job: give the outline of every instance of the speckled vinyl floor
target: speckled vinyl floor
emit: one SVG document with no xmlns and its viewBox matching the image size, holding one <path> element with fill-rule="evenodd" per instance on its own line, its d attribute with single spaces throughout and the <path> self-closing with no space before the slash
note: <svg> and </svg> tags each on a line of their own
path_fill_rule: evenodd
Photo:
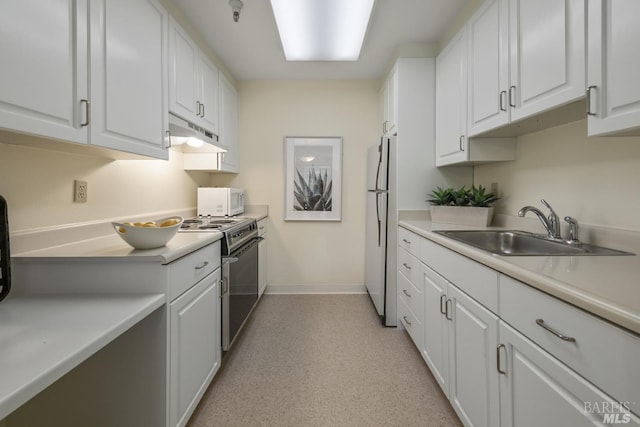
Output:
<svg viewBox="0 0 640 427">
<path fill-rule="evenodd" d="M 367 295 L 264 295 L 204 396 L 189 423 L 188 427 L 224 426 L 459 426 L 460 422 L 405 330 L 382 327 Z"/>
</svg>

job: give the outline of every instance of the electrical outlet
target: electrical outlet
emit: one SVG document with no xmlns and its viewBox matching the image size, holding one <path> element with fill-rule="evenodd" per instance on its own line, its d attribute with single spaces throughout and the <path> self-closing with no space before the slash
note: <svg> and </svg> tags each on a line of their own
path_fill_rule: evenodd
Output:
<svg viewBox="0 0 640 427">
<path fill-rule="evenodd" d="M 490 192 L 495 194 L 497 197 L 499 194 L 499 184 L 496 182 L 492 182 L 490 188 Z"/>
<path fill-rule="evenodd" d="M 88 194 L 88 185 L 87 181 L 74 180 L 74 203 L 83 203 L 87 202 Z"/>
</svg>

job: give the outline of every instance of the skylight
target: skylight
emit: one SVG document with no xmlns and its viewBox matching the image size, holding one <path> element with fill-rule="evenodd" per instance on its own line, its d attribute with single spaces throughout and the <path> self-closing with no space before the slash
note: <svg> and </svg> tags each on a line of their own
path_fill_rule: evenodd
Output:
<svg viewBox="0 0 640 427">
<path fill-rule="evenodd" d="M 375 0 L 270 0 L 283 47 L 286 60 L 291 61 L 354 61 L 358 60 Z"/>
</svg>

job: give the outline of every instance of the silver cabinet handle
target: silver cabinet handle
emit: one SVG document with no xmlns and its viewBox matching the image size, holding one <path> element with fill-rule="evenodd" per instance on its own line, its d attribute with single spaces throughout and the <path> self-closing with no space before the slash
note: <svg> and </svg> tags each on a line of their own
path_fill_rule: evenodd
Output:
<svg viewBox="0 0 640 427">
<path fill-rule="evenodd" d="M 501 354 L 500 350 L 507 347 L 503 344 L 499 344 L 496 349 L 496 364 L 497 372 L 506 376 L 507 372 L 501 369 Z"/>
<path fill-rule="evenodd" d="M 205 261 L 195 267 L 196 270 L 199 270 L 204 268 L 210 263 L 207 261 Z"/>
<path fill-rule="evenodd" d="M 507 111 L 504 102 L 505 99 L 506 101 L 506 96 L 507 92 L 505 91 L 501 91 L 499 94 L 499 107 L 500 111 Z"/>
<path fill-rule="evenodd" d="M 409 240 L 403 238 L 403 242 L 405 242 L 407 244 L 411 244 L 411 241 L 407 241 Z"/>
<path fill-rule="evenodd" d="M 406 269 L 410 270 L 413 268 L 405 262 L 404 261 L 403 265 Z"/>
<path fill-rule="evenodd" d="M 206 117 L 205 116 L 205 104 L 201 103 L 202 110 L 201 115 L 202 118 Z"/>
<path fill-rule="evenodd" d="M 564 341 L 571 342 L 576 342 L 576 339 L 573 337 L 566 336 L 558 332 L 547 325 L 545 323 L 543 319 L 536 319 L 536 324 L 537 324 L 557 337 Z"/>
<path fill-rule="evenodd" d="M 445 303 L 445 316 L 447 320 L 452 320 L 452 317 L 449 317 L 450 311 L 449 312 L 450 303 L 452 303 L 452 301 L 451 299 L 447 299 Z"/>
<path fill-rule="evenodd" d="M 88 126 L 90 122 L 90 104 L 89 100 L 85 99 L 81 99 L 79 103 L 84 104 L 85 108 L 85 122 L 81 123 L 80 125 L 81 127 Z"/>
<path fill-rule="evenodd" d="M 465 151 L 463 142 L 464 138 L 464 135 L 460 135 L 459 140 L 459 150 L 461 151 Z"/>
<path fill-rule="evenodd" d="M 594 85 L 590 85 L 592 86 L 588 86 L 586 93 L 587 107 L 586 111 L 587 115 L 594 116 L 598 115 L 597 114 L 591 111 L 591 93 L 592 89 L 596 89 L 598 87 Z"/>
<path fill-rule="evenodd" d="M 446 295 L 444 294 L 443 293 L 440 297 L 440 310 L 441 314 L 445 315 L 446 317 L 446 308 L 443 308 L 443 305 L 445 306 L 446 306 L 446 302 L 443 304 L 443 302 L 446 298 Z"/>
<path fill-rule="evenodd" d="M 403 293 L 409 298 L 411 298 L 411 294 L 408 293 L 406 289 L 403 289 Z"/>
<path fill-rule="evenodd" d="M 413 325 L 412 324 L 408 319 L 407 316 L 403 316 L 404 321 L 409 325 Z"/>
<path fill-rule="evenodd" d="M 196 115 L 200 116 L 201 106 L 201 105 L 200 101 L 196 101 L 196 105 L 197 109 Z"/>
<path fill-rule="evenodd" d="M 509 89 L 509 106 L 514 107 L 516 107 L 515 100 L 515 94 L 516 86 L 511 86 Z"/>
</svg>

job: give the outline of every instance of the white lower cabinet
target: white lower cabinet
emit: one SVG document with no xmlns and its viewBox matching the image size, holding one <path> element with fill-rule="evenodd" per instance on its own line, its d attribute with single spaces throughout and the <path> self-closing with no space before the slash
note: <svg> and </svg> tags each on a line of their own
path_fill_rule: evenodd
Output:
<svg viewBox="0 0 640 427">
<path fill-rule="evenodd" d="M 499 416 L 498 379 L 495 375 L 498 317 L 427 266 L 423 265 L 425 297 L 424 346 L 422 352 L 427 363 L 461 420 L 467 425 L 492 427 L 498 425 Z"/>
<path fill-rule="evenodd" d="M 220 270 L 219 268 L 170 304 L 170 360 L 171 426 L 185 426 L 210 382 L 220 366 L 221 361 L 220 294 Z"/>
<path fill-rule="evenodd" d="M 596 387 L 504 322 L 500 320 L 500 345 L 497 350 L 500 354 L 498 367 L 501 371 L 500 380 L 501 417 L 499 425 L 506 426 L 599 426 L 616 424 L 629 425 L 640 425 L 639 418 L 628 410 L 636 402 L 618 401 Z"/>
<path fill-rule="evenodd" d="M 421 249 L 414 252 L 420 271 L 419 288 L 423 298 L 418 324 L 403 323 L 463 424 L 467 426 L 585 426 L 622 424 L 640 426 L 640 371 L 636 368 L 640 355 L 640 337 L 523 283 L 517 281 L 406 229 L 401 229 L 398 233 Z M 402 289 L 413 289 L 407 276 L 412 268 L 411 255 L 400 246 L 398 260 L 398 296 L 399 320 L 405 316 L 412 321 L 408 298 L 402 296 Z M 414 337 L 417 330 L 424 332 L 421 340 Z"/>
</svg>

